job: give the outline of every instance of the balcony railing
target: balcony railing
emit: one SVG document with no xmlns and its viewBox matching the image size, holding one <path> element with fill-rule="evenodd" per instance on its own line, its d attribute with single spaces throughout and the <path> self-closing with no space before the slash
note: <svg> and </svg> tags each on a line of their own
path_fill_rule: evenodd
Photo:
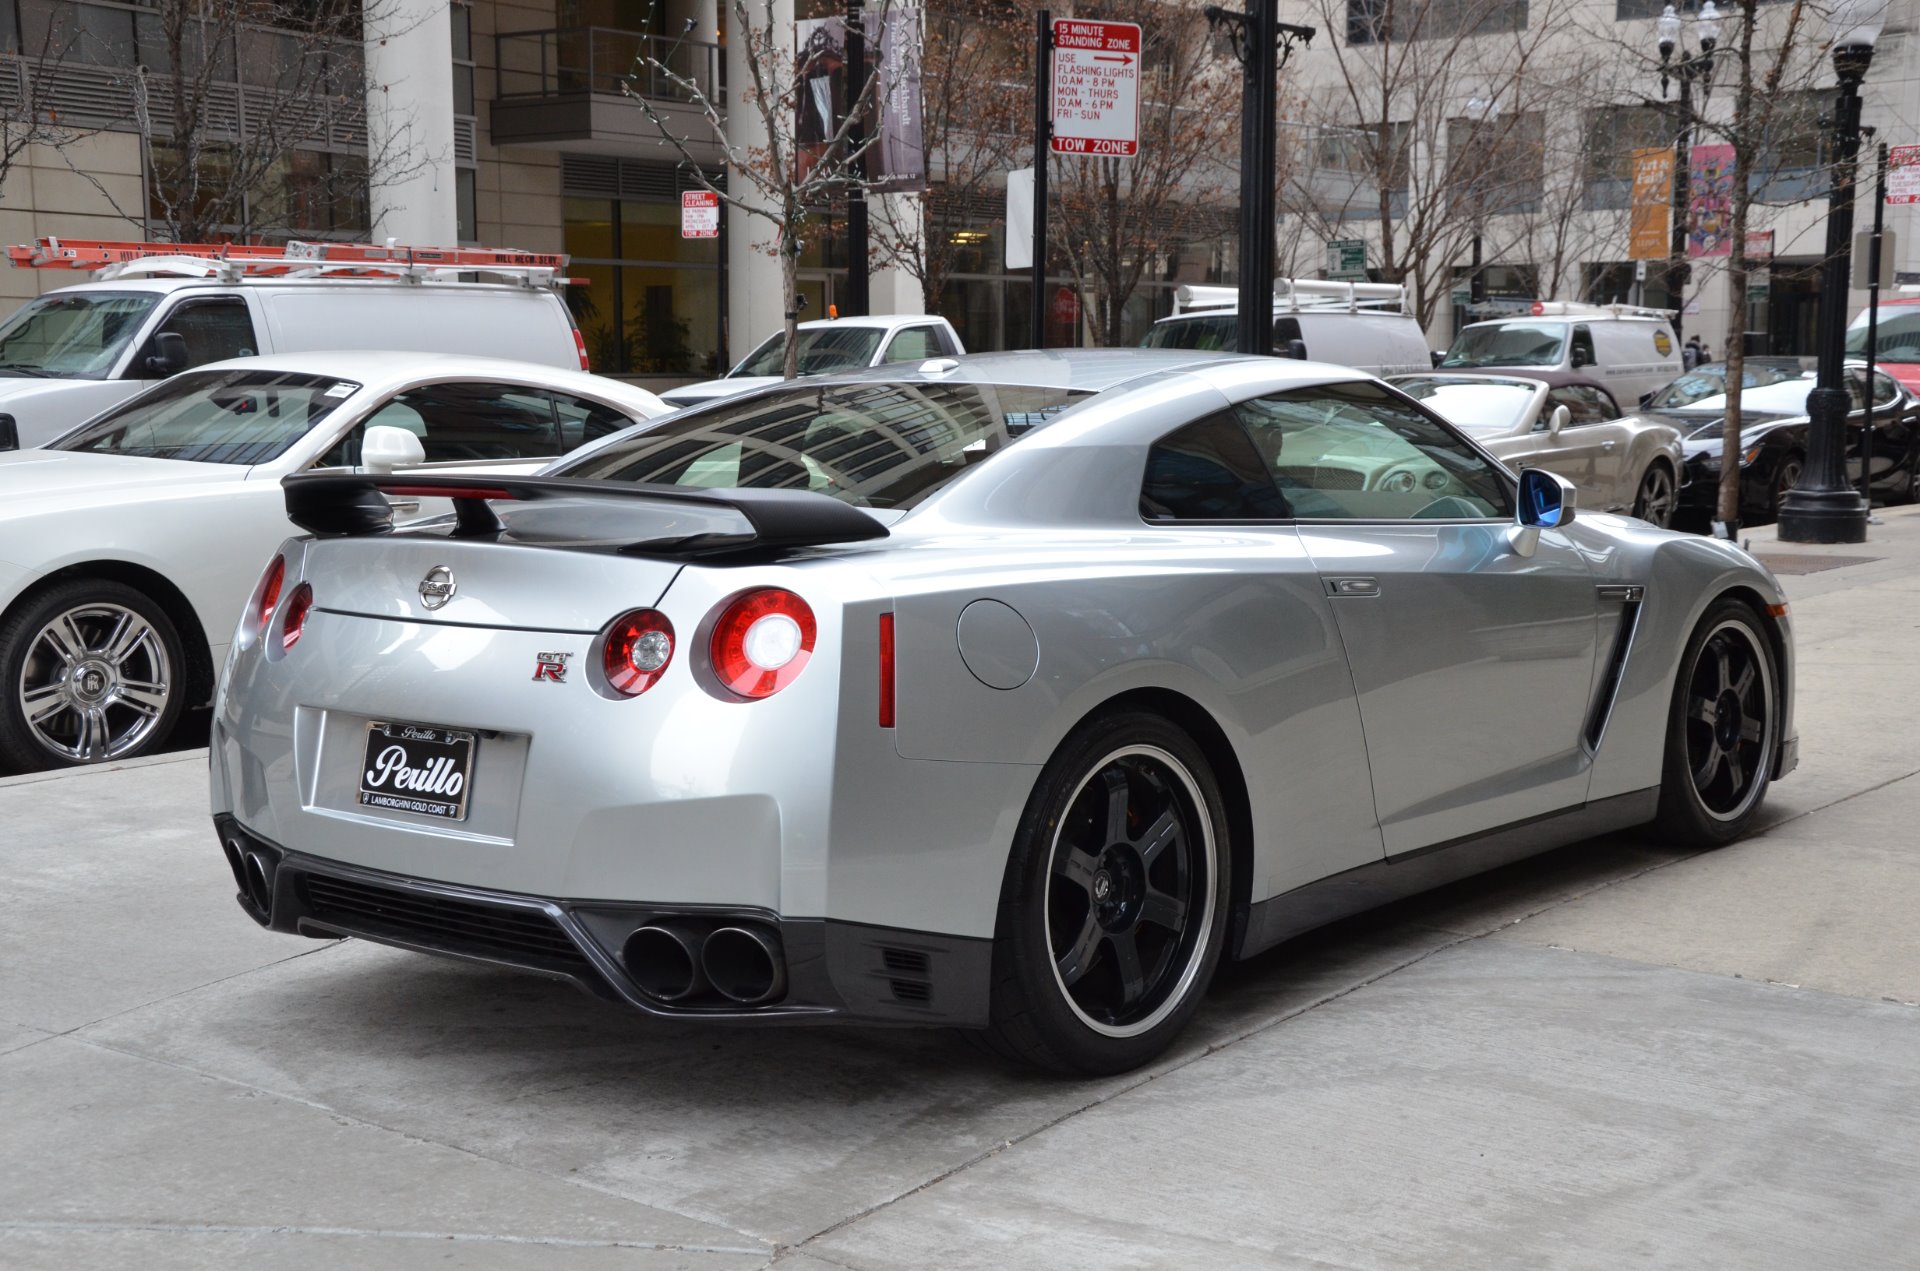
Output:
<svg viewBox="0 0 1920 1271">
<path fill-rule="evenodd" d="M 721 46 L 684 40 L 671 40 L 646 33 L 599 27 L 577 27 L 546 30 L 501 33 L 495 36 L 500 101 L 581 94 L 620 95 L 629 92 L 653 99 L 691 101 L 698 95 L 719 106 L 725 101 L 725 57 Z"/>
</svg>

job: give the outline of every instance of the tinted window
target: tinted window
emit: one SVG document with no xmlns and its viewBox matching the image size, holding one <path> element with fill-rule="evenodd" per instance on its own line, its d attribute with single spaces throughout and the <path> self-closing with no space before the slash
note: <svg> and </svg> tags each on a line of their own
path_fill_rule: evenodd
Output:
<svg viewBox="0 0 1920 1271">
<path fill-rule="evenodd" d="M 1158 322 L 1149 331 L 1142 343 L 1144 347 L 1181 349 L 1203 351 L 1233 351 L 1237 342 L 1237 316 L 1231 312 L 1200 315 Z"/>
<path fill-rule="evenodd" d="M 509 385 L 478 383 L 451 383 L 426 386 L 400 393 L 380 405 L 316 463 L 323 467 L 358 465 L 361 441 L 367 428 L 375 426 L 398 427 L 420 438 L 427 463 L 441 463 L 550 458 L 562 452 L 553 406 L 545 390 Z"/>
<path fill-rule="evenodd" d="M 604 404 L 563 394 L 550 394 L 558 417 L 561 451 L 567 451 L 641 421 Z"/>
<path fill-rule="evenodd" d="M 968 384 L 857 384 L 794 386 L 689 410 L 637 435 L 555 467 L 554 475 L 704 487 L 781 488 L 816 491 L 862 507 L 903 508 L 912 506 L 954 476 L 998 451 L 1025 429 L 1052 417 L 1086 394 L 1059 388 Z"/>
<path fill-rule="evenodd" d="M 884 360 L 888 362 L 914 362 L 923 361 L 936 355 L 937 350 L 932 340 L 932 327 L 915 327 L 906 329 L 896 334 L 888 346 Z"/>
<path fill-rule="evenodd" d="M 183 302 L 162 318 L 159 332 L 179 333 L 185 343 L 189 368 L 227 359 L 255 355 L 258 351 L 251 318 L 244 300 L 232 298 Z M 143 360 L 136 360 L 129 373 L 136 379 L 151 376 Z M 157 340 L 150 338 L 142 351 L 142 358 L 158 353 Z"/>
<path fill-rule="evenodd" d="M 1725 395 L 1726 391 L 1726 367 L 1724 363 L 1715 363 L 1697 368 L 1678 377 L 1657 393 L 1648 403 L 1648 409 L 1676 409 L 1711 396 Z M 1742 371 L 1742 388 L 1751 388 L 1800 378 L 1802 373 L 1800 367 L 1768 364 L 1747 364 Z"/>
<path fill-rule="evenodd" d="M 1382 520 L 1490 518 L 1511 515 L 1507 480 L 1486 460 L 1442 424 L 1373 383 L 1353 383 L 1295 390 L 1243 403 L 1235 409 L 1280 491 L 1299 518 Z"/>
<path fill-rule="evenodd" d="M 314 427 L 360 387 L 355 383 L 328 377 L 261 371 L 187 372 L 176 375 L 49 448 L 240 465 L 263 463 L 278 456 Z"/>
<path fill-rule="evenodd" d="M 0 326 L 0 375 L 34 373 L 56 377 L 105 378 L 159 298 L 155 293 L 90 292 L 48 295 L 28 303 Z"/>
<path fill-rule="evenodd" d="M 877 327 L 830 326 L 803 330 L 798 333 L 798 374 L 810 374 L 870 366 L 884 330 Z M 762 344 L 733 374 L 747 376 L 779 376 L 784 374 L 785 332 Z"/>
<path fill-rule="evenodd" d="M 1249 520 L 1285 518 L 1292 514 L 1246 431 L 1229 411 L 1185 426 L 1157 442 L 1149 452 L 1141 493 L 1141 514 L 1149 520 Z"/>
</svg>

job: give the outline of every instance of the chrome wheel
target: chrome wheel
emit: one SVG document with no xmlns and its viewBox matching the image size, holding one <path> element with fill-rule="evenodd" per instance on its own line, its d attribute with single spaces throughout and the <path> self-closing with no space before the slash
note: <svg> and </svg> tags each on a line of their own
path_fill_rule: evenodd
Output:
<svg viewBox="0 0 1920 1271">
<path fill-rule="evenodd" d="M 1045 929 L 1055 982 L 1072 1012 L 1087 1026 L 1109 1037 L 1132 1037 L 1153 1029 L 1185 999 L 1204 961 L 1215 919 L 1217 844 L 1197 781 L 1176 756 L 1155 746 L 1138 745 L 1114 751 L 1092 767 L 1069 798 L 1053 838 L 1044 896 Z"/>
<path fill-rule="evenodd" d="M 1675 505 L 1675 490 L 1674 479 L 1668 468 L 1662 463 L 1653 463 L 1647 470 L 1640 485 L 1634 508 L 1634 515 L 1664 529 L 1670 525 Z"/>
<path fill-rule="evenodd" d="M 1745 622 L 1727 619 L 1714 628 L 1702 644 L 1687 677 L 1684 726 L 1686 760 L 1694 795 L 1707 815 L 1717 821 L 1733 821 L 1746 814 L 1765 787 L 1765 769 L 1773 753 L 1777 721 L 1771 656 L 1758 643 L 1762 638 Z"/>
<path fill-rule="evenodd" d="M 167 714 L 174 689 L 175 670 L 160 632 L 140 613 L 115 602 L 81 604 L 57 613 L 29 638 L 15 691 L 18 708 L 31 738 L 46 750 L 75 763 L 102 762 L 129 754 L 148 741 Z"/>
</svg>

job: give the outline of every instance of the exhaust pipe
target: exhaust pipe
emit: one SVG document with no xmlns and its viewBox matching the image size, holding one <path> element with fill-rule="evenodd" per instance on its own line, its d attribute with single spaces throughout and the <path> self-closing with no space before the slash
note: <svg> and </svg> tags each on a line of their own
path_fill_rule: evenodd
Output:
<svg viewBox="0 0 1920 1271">
<path fill-rule="evenodd" d="M 629 973 L 644 992 L 663 1002 L 677 1002 L 697 995 L 706 990 L 708 982 L 701 965 L 700 950 L 703 931 L 690 924 L 675 921 L 649 924 L 636 930 L 627 939 L 622 949 L 622 959 Z"/>
<path fill-rule="evenodd" d="M 785 991 L 784 961 L 777 935 L 756 926 L 729 926 L 716 929 L 702 945 L 701 960 L 708 981 L 725 997 L 743 1004 L 758 1004 L 778 999 Z"/>
<path fill-rule="evenodd" d="M 246 864 L 242 848 L 238 841 L 232 838 L 222 839 L 223 852 L 228 862 L 238 890 L 241 896 L 250 898 Z"/>
<path fill-rule="evenodd" d="M 274 863 L 261 852 L 247 852 L 244 888 L 247 897 L 261 914 L 270 917 L 272 912 Z"/>
</svg>

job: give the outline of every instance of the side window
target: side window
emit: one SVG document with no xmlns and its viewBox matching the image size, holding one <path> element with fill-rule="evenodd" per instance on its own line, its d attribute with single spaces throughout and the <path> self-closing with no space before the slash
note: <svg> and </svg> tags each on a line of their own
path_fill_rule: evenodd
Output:
<svg viewBox="0 0 1920 1271">
<path fill-rule="evenodd" d="M 1889 376 L 1876 370 L 1873 379 L 1874 384 L 1873 401 L 1876 408 L 1885 406 L 1894 400 L 1898 393 L 1895 381 Z"/>
<path fill-rule="evenodd" d="M 1291 342 L 1297 340 L 1304 342 L 1299 321 L 1293 317 L 1281 317 L 1274 320 L 1272 335 L 1272 346 L 1275 353 L 1281 356 L 1291 356 Z"/>
<path fill-rule="evenodd" d="M 639 421 L 609 406 L 586 399 L 553 392 L 551 396 L 558 420 L 561 452 L 569 451 L 583 444 L 628 427 Z"/>
<path fill-rule="evenodd" d="M 1864 372 L 1850 367 L 1845 373 L 1845 386 L 1849 396 L 1851 411 L 1864 411 L 1866 404 L 1866 393 Z"/>
<path fill-rule="evenodd" d="M 922 361 L 937 355 L 932 339 L 932 327 L 921 326 L 904 329 L 895 335 L 889 345 L 883 360 L 888 363 Z"/>
<path fill-rule="evenodd" d="M 929 329 L 935 349 L 935 356 L 956 356 L 960 351 L 953 333 L 946 326 L 935 325 Z"/>
<path fill-rule="evenodd" d="M 1606 422 L 1614 417 L 1601 402 L 1594 391 L 1583 386 L 1567 385 L 1548 390 L 1545 413 L 1550 414 L 1553 407 L 1567 405 L 1570 415 L 1569 426 L 1578 426 Z"/>
<path fill-rule="evenodd" d="M 1571 354 L 1571 365 L 1575 367 L 1592 366 L 1598 362 L 1592 332 L 1589 326 L 1579 323 L 1573 328 Z"/>
<path fill-rule="evenodd" d="M 172 332 L 180 335 L 186 344 L 188 369 L 224 359 L 256 355 L 258 348 L 251 318 L 245 301 L 237 296 L 183 301 L 162 318 L 154 332 Z M 152 338 L 133 364 L 133 375 L 146 376 L 145 359 L 158 352 Z"/>
<path fill-rule="evenodd" d="M 1507 479 L 1437 419 L 1371 383 L 1360 382 L 1299 389 L 1247 402 L 1234 408 L 1295 516 L 1302 518 L 1376 520 L 1504 518 L 1512 513 Z"/>
<path fill-rule="evenodd" d="M 360 442 L 367 427 L 377 425 L 401 427 L 420 437 L 428 464 L 552 458 L 562 453 L 552 400 L 546 391 L 502 384 L 451 383 L 426 386 L 400 393 L 379 406 L 315 464 L 321 467 L 353 465 L 359 462 Z"/>
<path fill-rule="evenodd" d="M 1246 432 L 1229 411 L 1181 427 L 1152 446 L 1147 459 L 1140 501 L 1142 517 L 1151 521 L 1223 520 L 1260 520 L 1290 517 L 1292 512 L 1276 488 L 1265 463 Z"/>
</svg>

